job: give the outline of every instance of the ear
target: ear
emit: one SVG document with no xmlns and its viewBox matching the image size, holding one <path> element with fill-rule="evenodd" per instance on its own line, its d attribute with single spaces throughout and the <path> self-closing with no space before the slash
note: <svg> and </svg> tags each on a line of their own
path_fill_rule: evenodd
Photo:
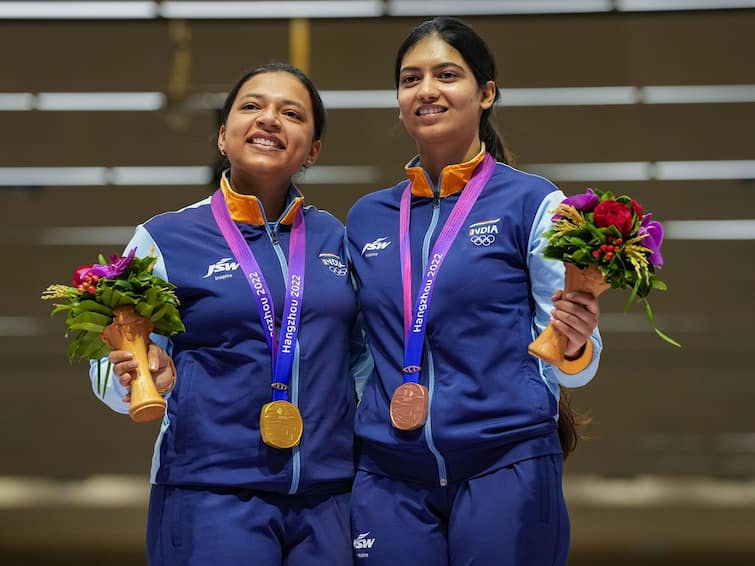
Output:
<svg viewBox="0 0 755 566">
<path fill-rule="evenodd" d="M 312 143 L 306 162 L 308 167 L 312 166 L 316 161 L 320 153 L 322 146 L 321 140 L 316 140 Z"/>
<path fill-rule="evenodd" d="M 480 107 L 483 111 L 491 108 L 495 100 L 496 90 L 496 85 L 494 81 L 488 81 L 481 90 L 481 100 Z"/>
<path fill-rule="evenodd" d="M 217 143 L 218 150 L 221 154 L 225 155 L 225 129 L 224 125 L 220 125 Z"/>
</svg>

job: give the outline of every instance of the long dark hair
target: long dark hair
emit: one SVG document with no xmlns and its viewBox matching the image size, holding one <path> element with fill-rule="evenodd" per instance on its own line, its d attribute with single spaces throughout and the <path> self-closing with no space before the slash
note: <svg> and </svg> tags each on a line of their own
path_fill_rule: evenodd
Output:
<svg viewBox="0 0 755 566">
<path fill-rule="evenodd" d="M 298 79 L 306 88 L 310 96 L 313 113 L 314 130 L 313 141 L 320 140 L 324 134 L 326 123 L 326 111 L 318 90 L 312 80 L 300 69 L 287 63 L 275 62 L 258 66 L 248 71 L 241 76 L 227 94 L 221 110 L 220 117 L 221 124 L 225 125 L 231 110 L 241 88 L 249 79 L 260 74 L 276 72 L 286 72 Z M 216 178 L 219 179 L 221 172 L 231 166 L 227 157 L 223 156 L 216 170 Z"/>
<path fill-rule="evenodd" d="M 575 413 L 571 406 L 571 391 L 560 385 L 559 408 L 558 433 L 564 460 L 566 460 L 569 454 L 575 450 L 579 439 L 583 438 L 578 431 L 578 427 L 586 425 L 590 423 L 593 419 L 587 414 Z"/>
<path fill-rule="evenodd" d="M 422 23 L 413 29 L 401 44 L 396 55 L 394 72 L 396 88 L 398 87 L 401 66 L 405 54 L 419 41 L 429 36 L 436 35 L 459 52 L 472 71 L 479 87 L 483 89 L 490 80 L 496 84 L 495 91 L 494 104 L 481 113 L 479 125 L 479 136 L 486 146 L 488 152 L 501 162 L 511 164 L 512 157 L 495 125 L 493 109 L 500 96 L 496 81 L 496 68 L 494 59 L 486 43 L 476 31 L 458 19 L 447 17 L 437 17 Z"/>
</svg>

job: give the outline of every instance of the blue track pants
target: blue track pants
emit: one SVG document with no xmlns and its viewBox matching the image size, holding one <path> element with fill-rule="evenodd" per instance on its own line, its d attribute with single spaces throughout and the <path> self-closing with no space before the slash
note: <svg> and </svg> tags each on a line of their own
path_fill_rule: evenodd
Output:
<svg viewBox="0 0 755 566">
<path fill-rule="evenodd" d="M 352 530 L 355 564 L 362 566 L 564 566 L 567 561 L 569 538 L 569 521 L 562 489 L 562 456 L 558 454 L 528 459 L 463 482 L 443 487 L 427 487 L 361 471 L 357 473 L 352 493 Z"/>
<path fill-rule="evenodd" d="M 148 564 L 155 566 L 352 566 L 352 556 L 349 523 L 349 494 L 327 495 L 295 495 L 275 494 L 235 489 L 191 489 L 153 485 L 150 499 L 147 532 Z"/>
</svg>

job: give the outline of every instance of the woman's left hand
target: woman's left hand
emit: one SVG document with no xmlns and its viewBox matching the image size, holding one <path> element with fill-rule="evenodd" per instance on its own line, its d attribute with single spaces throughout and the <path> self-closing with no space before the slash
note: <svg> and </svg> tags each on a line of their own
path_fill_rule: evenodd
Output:
<svg viewBox="0 0 755 566">
<path fill-rule="evenodd" d="M 555 307 L 551 314 L 554 327 L 568 338 L 565 353 L 566 359 L 575 359 L 581 355 L 585 344 L 597 326 L 600 312 L 598 299 L 589 293 L 574 291 L 564 295 L 563 291 L 557 291 L 551 296 Z"/>
</svg>

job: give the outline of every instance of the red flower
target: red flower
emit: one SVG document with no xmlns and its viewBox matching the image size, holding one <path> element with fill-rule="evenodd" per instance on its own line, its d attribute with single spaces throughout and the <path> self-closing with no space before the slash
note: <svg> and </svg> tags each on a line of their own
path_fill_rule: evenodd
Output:
<svg viewBox="0 0 755 566">
<path fill-rule="evenodd" d="M 637 216 L 638 219 L 642 219 L 643 215 L 643 211 L 642 207 L 640 203 L 633 199 L 632 198 L 631 203 L 632 207 Z"/>
<path fill-rule="evenodd" d="M 92 265 L 82 266 L 76 269 L 73 278 L 73 283 L 75 287 L 83 283 L 96 264 Z"/>
<path fill-rule="evenodd" d="M 109 279 L 116 278 L 123 273 L 132 261 L 135 255 L 136 248 L 132 248 L 126 256 L 110 256 L 110 265 L 95 264 L 79 267 L 74 273 L 73 282 L 75 286 L 87 282 L 88 279 L 95 277 L 100 278 L 104 277 Z"/>
<path fill-rule="evenodd" d="M 622 235 L 626 236 L 630 234 L 633 227 L 633 220 L 632 211 L 626 206 L 614 200 L 606 200 L 598 204 L 593 212 L 594 223 L 598 227 L 604 227 L 615 226 Z"/>
</svg>

